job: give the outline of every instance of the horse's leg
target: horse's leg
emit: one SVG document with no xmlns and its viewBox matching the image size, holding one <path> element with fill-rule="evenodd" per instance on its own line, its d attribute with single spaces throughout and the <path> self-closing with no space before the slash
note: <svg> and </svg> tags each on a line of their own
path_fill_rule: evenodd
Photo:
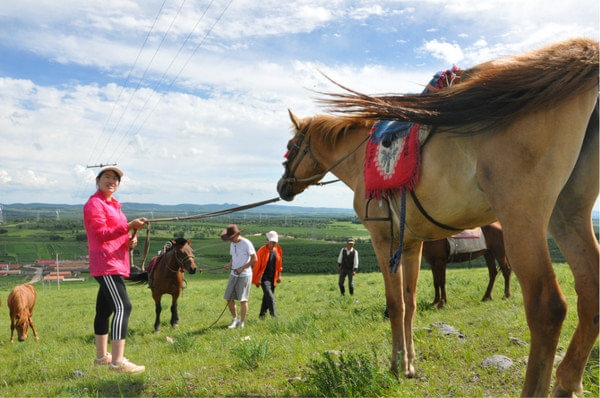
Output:
<svg viewBox="0 0 600 398">
<path fill-rule="evenodd" d="M 447 303 L 446 288 L 446 279 L 447 267 L 448 261 L 444 260 L 440 262 L 440 301 L 438 304 L 438 308 L 443 308 L 443 306 Z"/>
<path fill-rule="evenodd" d="M 161 307 L 161 300 L 162 294 L 154 293 L 153 291 L 153 298 L 155 302 L 155 312 L 156 314 L 154 326 L 154 332 L 157 333 L 159 332 L 160 320 L 160 316 L 162 308 Z"/>
<path fill-rule="evenodd" d="M 389 236 L 377 239 L 375 234 L 371 231 L 372 244 L 381 269 L 384 280 L 386 299 L 386 306 L 392 332 L 392 350 L 390 371 L 397 377 L 399 375 L 398 362 L 398 356 L 400 352 L 404 355 L 405 338 L 404 334 L 403 321 L 405 312 L 402 291 L 402 271 L 391 273 L 389 265 L 390 257 L 390 241 Z M 402 358 L 402 374 L 404 374 L 404 358 Z"/>
<path fill-rule="evenodd" d="M 15 328 L 14 317 L 11 316 L 11 333 L 10 342 L 13 343 L 14 341 L 14 330 Z"/>
<path fill-rule="evenodd" d="M 443 302 L 441 300 L 442 271 L 442 267 L 445 267 L 444 264 L 440 264 L 437 260 L 431 260 L 427 262 L 429 262 L 431 269 L 433 277 L 434 293 L 435 294 L 434 299 L 432 303 L 433 306 L 437 306 L 439 305 L 443 306 Z"/>
<path fill-rule="evenodd" d="M 30 316 L 29 320 L 29 324 L 31 328 L 35 338 L 39 340 L 39 336 L 37 332 L 36 332 L 34 328 L 34 324 L 32 319 Z"/>
<path fill-rule="evenodd" d="M 411 244 L 405 244 L 402 255 L 402 269 L 404 276 L 404 301 L 405 305 L 404 326 L 406 349 L 404 357 L 406 362 L 405 364 L 403 360 L 403 370 L 406 377 L 414 377 L 415 373 L 413 364 L 415 359 L 415 354 L 413 338 L 413 321 L 417 306 L 417 283 L 419 274 L 421 258 L 422 242 L 414 240 Z"/>
<path fill-rule="evenodd" d="M 511 269 L 510 265 L 507 260 L 506 256 L 501 257 L 496 259 L 499 265 L 504 278 L 505 285 L 504 286 L 504 294 L 503 299 L 508 299 L 511 295 L 510 289 Z"/>
<path fill-rule="evenodd" d="M 599 189 L 598 183 L 599 179 L 598 166 L 599 160 L 598 149 L 599 145 L 598 134 L 598 108 L 591 119 L 579 159 L 570 178 L 558 199 L 550 221 L 550 232 L 570 266 L 575 279 L 575 287 L 578 297 L 577 305 L 578 323 L 565 356 L 556 371 L 556 381 L 553 391 L 554 396 L 570 396 L 574 392 L 582 392 L 582 377 L 587 360 L 599 333 L 599 250 L 598 243 L 594 234 L 591 218 L 591 211 Z"/>
<path fill-rule="evenodd" d="M 485 293 L 481 301 L 487 301 L 492 299 L 492 294 L 491 296 L 492 291 L 498 271 L 497 271 L 493 255 L 492 256 L 491 250 L 487 250 L 484 254 L 485 261 L 488 269 L 489 277 L 489 282 Z"/>
<path fill-rule="evenodd" d="M 171 316 L 171 321 L 170 323 L 172 327 L 173 328 L 177 328 L 179 319 L 178 314 L 178 303 L 177 303 L 179 295 L 179 292 L 175 293 L 177 294 L 172 294 Z"/>
<path fill-rule="evenodd" d="M 525 310 L 531 337 L 530 352 L 522 396 L 547 396 L 553 368 L 554 357 L 563 321 L 566 315 L 566 301 L 559 287 L 553 270 L 546 239 L 548 224 L 557 199 L 576 163 L 583 139 L 583 133 L 578 136 L 578 131 L 585 131 L 592 107 L 597 96 L 597 87 L 583 95 L 563 102 L 560 108 L 552 108 L 529 115 L 506 129 L 479 136 L 480 146 L 477 175 L 479 183 L 503 228 L 507 255 L 522 288 Z"/>
</svg>

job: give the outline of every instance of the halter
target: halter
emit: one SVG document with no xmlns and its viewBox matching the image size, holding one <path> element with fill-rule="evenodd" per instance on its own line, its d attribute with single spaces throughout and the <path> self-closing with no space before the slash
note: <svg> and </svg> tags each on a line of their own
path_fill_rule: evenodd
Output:
<svg viewBox="0 0 600 398">
<path fill-rule="evenodd" d="M 179 266 L 176 270 L 171 269 L 168 263 L 166 265 L 167 269 L 172 272 L 176 273 L 177 272 L 181 272 L 183 273 L 185 269 L 185 265 L 188 260 L 191 264 L 194 260 L 194 255 L 186 255 L 182 259 L 179 255 L 179 251 L 175 248 L 173 248 L 175 257 Z"/>
<path fill-rule="evenodd" d="M 310 135 L 308 138 L 305 146 L 289 174 L 293 177 L 289 177 L 282 178 L 282 181 L 295 183 L 296 182 L 304 182 L 313 180 L 317 180 L 325 176 L 329 172 L 352 155 L 369 139 L 369 135 L 367 135 L 364 140 L 359 143 L 352 151 L 337 161 L 331 166 L 322 172 L 315 174 L 311 177 L 301 178 L 294 177 L 294 175 L 302 160 L 307 154 L 314 162 L 316 167 L 319 163 L 310 150 Z M 304 130 L 300 135 L 299 142 L 293 144 L 296 149 L 300 150 L 306 134 Z M 293 158 L 292 153 L 289 153 L 288 160 L 284 163 L 289 163 Z M 321 185 L 339 181 L 339 180 L 329 182 L 321 183 Z"/>
</svg>

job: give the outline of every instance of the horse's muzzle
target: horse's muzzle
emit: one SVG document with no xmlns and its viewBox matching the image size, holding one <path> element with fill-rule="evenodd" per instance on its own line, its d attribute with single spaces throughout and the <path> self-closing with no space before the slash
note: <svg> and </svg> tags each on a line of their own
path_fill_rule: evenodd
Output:
<svg viewBox="0 0 600 398">
<path fill-rule="evenodd" d="M 191 274 L 195 274 L 197 270 L 197 268 L 190 268 L 189 273 Z"/>
<path fill-rule="evenodd" d="M 277 189 L 278 193 L 280 196 L 280 198 L 286 201 L 291 201 L 294 199 L 295 195 L 292 191 L 292 186 L 284 180 L 284 176 L 278 181 L 277 185 Z"/>
</svg>

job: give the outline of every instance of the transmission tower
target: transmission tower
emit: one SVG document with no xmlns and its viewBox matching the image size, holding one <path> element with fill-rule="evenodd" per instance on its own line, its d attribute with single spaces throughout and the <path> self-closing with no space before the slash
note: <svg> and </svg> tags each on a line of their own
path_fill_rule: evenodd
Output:
<svg viewBox="0 0 600 398">
<path fill-rule="evenodd" d="M 5 222 L 4 221 L 2 210 L 2 207 L 0 204 L 0 224 Z"/>
<path fill-rule="evenodd" d="M 56 220 L 59 221 L 60 221 L 60 209 L 56 209 Z"/>
</svg>

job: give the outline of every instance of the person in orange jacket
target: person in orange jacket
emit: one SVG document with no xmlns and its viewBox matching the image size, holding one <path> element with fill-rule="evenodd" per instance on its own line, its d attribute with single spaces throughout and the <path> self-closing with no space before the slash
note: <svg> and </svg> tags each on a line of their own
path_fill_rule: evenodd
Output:
<svg viewBox="0 0 600 398">
<path fill-rule="evenodd" d="M 272 317 L 277 316 L 275 308 L 274 292 L 277 284 L 281 282 L 280 275 L 282 268 L 282 249 L 278 244 L 278 235 L 276 231 L 271 231 L 266 234 L 268 242 L 257 251 L 257 260 L 254 266 L 252 281 L 254 285 L 262 287 L 263 293 L 263 298 L 261 307 L 259 317 L 263 318 L 268 311 Z"/>
</svg>

